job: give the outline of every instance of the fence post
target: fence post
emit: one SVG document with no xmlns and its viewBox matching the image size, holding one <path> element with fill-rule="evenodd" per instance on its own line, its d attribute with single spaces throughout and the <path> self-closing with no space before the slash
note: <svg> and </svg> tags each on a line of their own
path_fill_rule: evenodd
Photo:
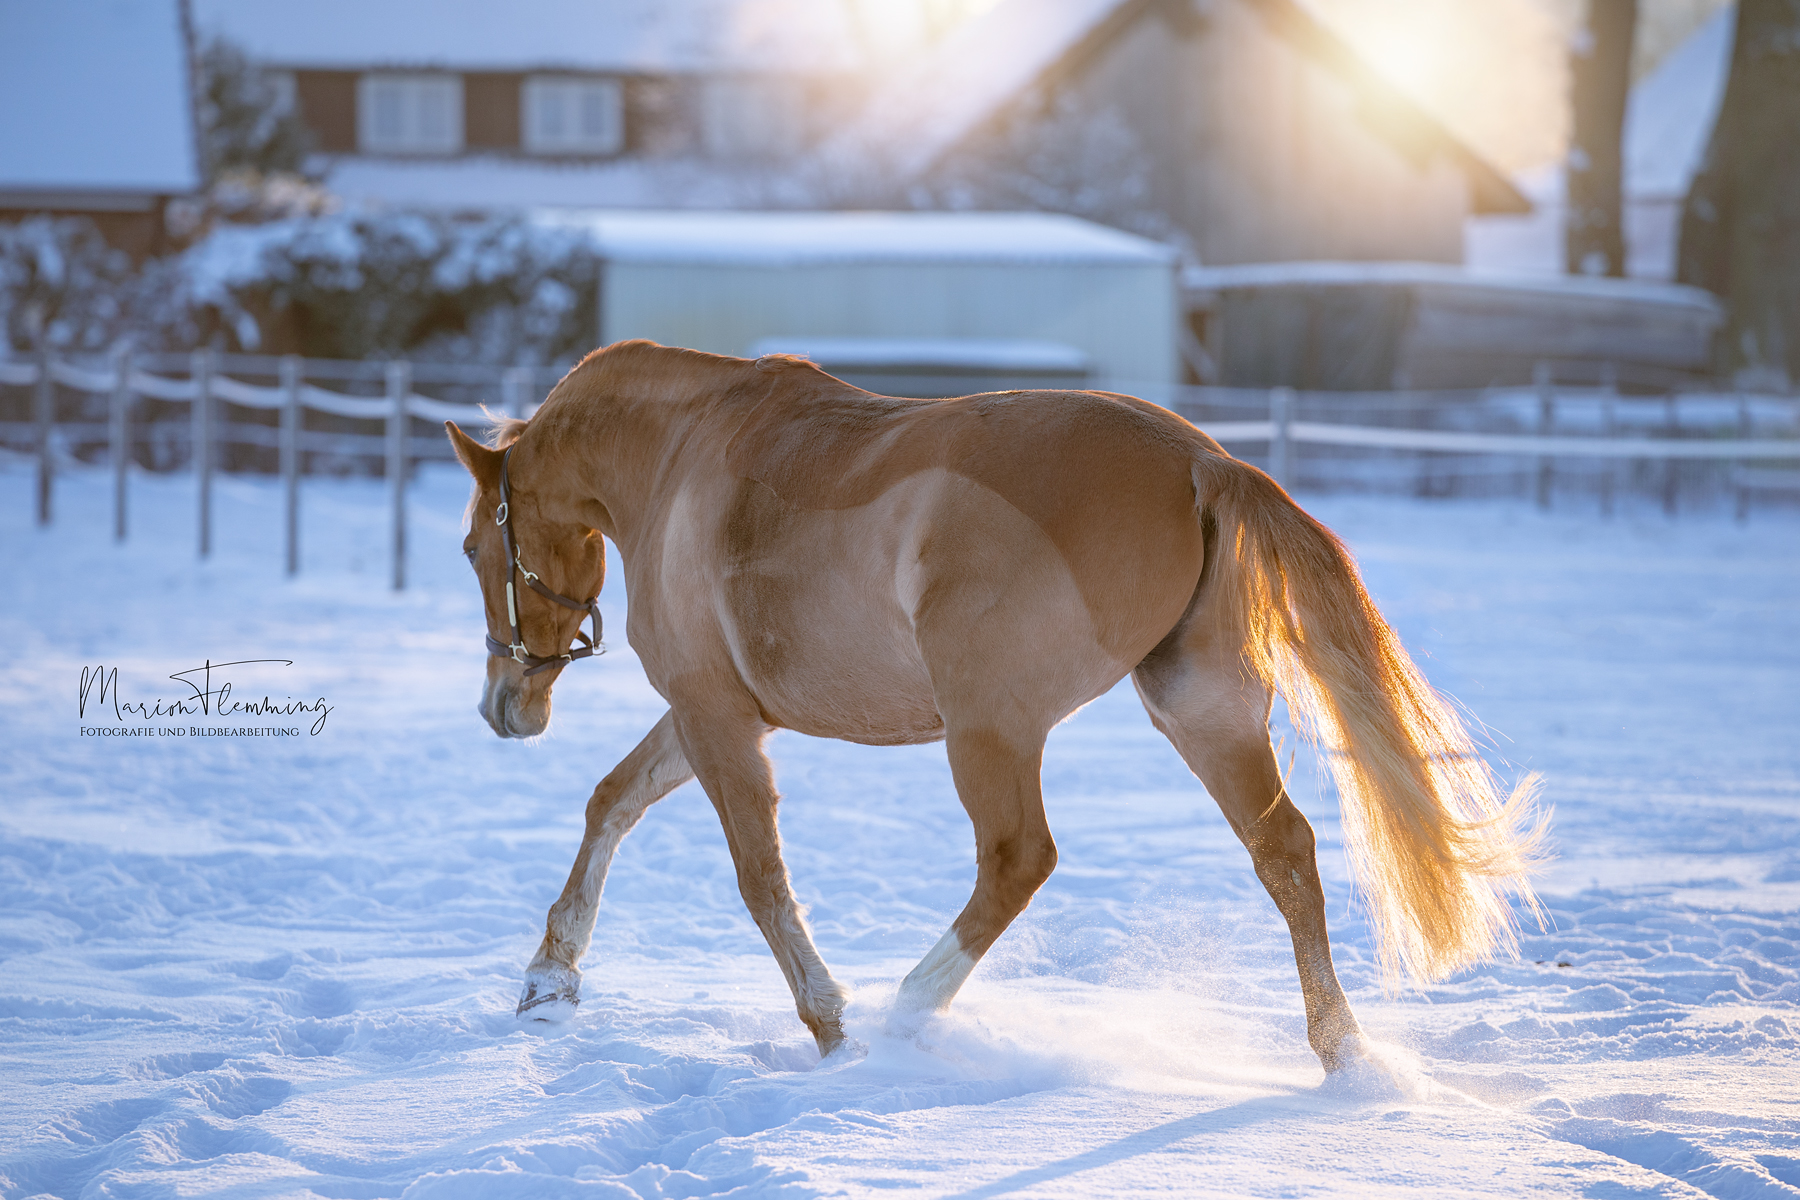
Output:
<svg viewBox="0 0 1800 1200">
<path fill-rule="evenodd" d="M 1269 397 L 1271 430 L 1270 449 L 1270 476 L 1285 489 L 1289 487 L 1290 459 L 1291 452 L 1290 433 L 1294 393 L 1292 388 L 1279 386 L 1271 389 Z"/>
<path fill-rule="evenodd" d="M 407 397 L 410 390 L 410 365 L 403 360 L 388 363 L 386 370 L 387 392 L 391 407 L 388 415 L 387 466 L 392 505 L 392 551 L 393 567 L 392 588 L 397 591 L 405 589 L 406 526 L 405 522 L 406 442 L 408 432 Z"/>
<path fill-rule="evenodd" d="M 1534 365 L 1534 384 L 1537 390 L 1539 404 L 1537 434 L 1541 437 L 1549 437 L 1553 431 L 1555 416 L 1555 399 L 1551 365 L 1545 361 L 1540 361 Z M 1550 508 L 1554 466 L 1553 455 L 1542 454 L 1537 457 L 1536 468 L 1535 501 L 1538 508 L 1546 511 Z"/>
<path fill-rule="evenodd" d="M 114 488 L 114 536 L 116 542 L 124 542 L 127 535 L 127 476 L 131 445 L 129 435 L 129 409 L 132 397 L 130 389 L 131 357 L 129 349 L 121 348 L 115 354 L 115 383 L 111 398 L 109 417 L 109 439 Z"/>
<path fill-rule="evenodd" d="M 191 355 L 191 378 L 195 391 L 192 407 L 193 459 L 197 488 L 198 528 L 198 556 L 203 560 L 211 554 L 211 490 L 213 458 L 213 440 L 210 378 L 212 369 L 211 352 L 199 349 Z"/>
<path fill-rule="evenodd" d="M 279 454 L 284 493 L 284 537 L 286 574 L 291 577 L 297 575 L 299 566 L 299 458 L 300 397 L 302 362 L 297 355 L 285 355 L 280 362 L 280 379 L 283 392 L 280 431 Z"/>
<path fill-rule="evenodd" d="M 1663 507 L 1665 515 L 1672 519 L 1677 515 L 1678 472 L 1679 461 L 1674 455 L 1665 457 L 1665 468 L 1663 494 Z M 1671 392 L 1665 399 L 1665 434 L 1672 439 L 1679 436 L 1679 417 L 1677 397 Z"/>
<path fill-rule="evenodd" d="M 1741 459 L 1735 463 L 1731 473 L 1735 485 L 1735 520 L 1741 524 L 1747 522 L 1750 505 L 1750 489 L 1747 485 L 1748 481 L 1745 476 L 1746 464 Z M 1753 436 L 1753 423 L 1748 395 L 1740 392 L 1737 396 L 1737 415 L 1738 437 L 1747 440 Z"/>
<path fill-rule="evenodd" d="M 531 368 L 514 366 L 505 370 L 502 377 L 502 392 L 504 405 L 509 416 L 523 420 L 533 372 Z"/>
<path fill-rule="evenodd" d="M 1600 400 L 1601 436 L 1609 441 L 1616 435 L 1616 400 L 1617 394 L 1616 369 L 1612 363 L 1603 365 Z M 1602 516 L 1610 517 L 1614 514 L 1615 459 L 1609 456 L 1604 458 L 1600 484 L 1600 499 Z"/>
<path fill-rule="evenodd" d="M 53 431 L 55 398 L 51 351 L 47 346 L 40 350 L 34 412 L 37 458 L 37 524 L 48 527 L 52 519 L 52 499 L 54 467 L 51 448 L 51 436 Z"/>
</svg>

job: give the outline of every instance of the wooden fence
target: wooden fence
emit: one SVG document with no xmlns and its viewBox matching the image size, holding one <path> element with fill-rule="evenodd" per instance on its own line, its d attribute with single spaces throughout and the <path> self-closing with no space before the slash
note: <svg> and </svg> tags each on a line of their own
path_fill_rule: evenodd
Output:
<svg viewBox="0 0 1800 1200">
<path fill-rule="evenodd" d="M 190 357 L 119 355 L 104 363 L 76 363 L 45 355 L 34 361 L 0 359 L 0 384 L 33 389 L 31 440 L 37 459 L 36 519 L 46 525 L 53 519 L 54 433 L 94 435 L 96 422 L 56 422 L 56 387 L 107 399 L 104 439 L 113 481 L 115 539 L 125 539 L 133 408 L 141 398 L 187 404 L 196 490 L 197 554 L 205 559 L 212 543 L 212 484 L 220 445 L 261 437 L 269 427 L 221 421 L 221 404 L 279 414 L 275 441 L 282 484 L 286 573 L 298 573 L 301 450 L 348 446 L 365 454 L 379 444 L 390 495 L 392 586 L 402 590 L 406 580 L 406 484 L 413 462 L 450 456 L 444 438 L 413 436 L 412 419 L 449 420 L 477 432 L 497 419 L 481 404 L 432 398 L 413 390 L 421 375 L 441 384 L 497 394 L 499 415 L 528 416 L 557 370 L 406 363 L 343 363 L 198 352 Z M 1776 436 L 1757 436 L 1750 397 L 1725 398 L 1736 407 L 1735 436 L 1721 436 L 1717 425 L 1685 433 L 1673 419 L 1653 435 L 1621 433 L 1616 417 L 1622 399 L 1611 389 L 1557 390 L 1542 376 L 1526 407 L 1535 407 L 1535 428 L 1528 432 L 1423 428 L 1369 421 L 1368 414 L 1383 410 L 1428 411 L 1433 397 L 1410 394 L 1362 396 L 1359 421 L 1305 419 L 1300 396 L 1288 388 L 1253 390 L 1119 385 L 1191 417 L 1222 444 L 1267 446 L 1264 462 L 1276 479 L 1291 487 L 1297 482 L 1298 448 L 1307 445 L 1352 452 L 1395 451 L 1431 455 L 1522 457 L 1534 465 L 1536 502 L 1547 507 L 1558 459 L 1599 461 L 1602 511 L 1612 511 L 1615 463 L 1628 460 L 1670 463 L 1664 506 L 1674 511 L 1673 464 L 1684 459 L 1728 464 L 1741 520 L 1753 490 L 1800 490 L 1800 404 L 1780 398 L 1753 401 L 1776 412 Z M 307 411 L 384 424 L 382 435 L 304 430 Z M 1599 417 L 1591 433 L 1556 432 L 1558 409 L 1578 400 Z M 378 377 L 382 394 L 364 395 L 321 387 L 315 379 L 369 385 Z M 273 386 L 248 383 L 233 375 L 274 379 Z M 1522 398 L 1513 393 L 1514 425 Z"/>
</svg>

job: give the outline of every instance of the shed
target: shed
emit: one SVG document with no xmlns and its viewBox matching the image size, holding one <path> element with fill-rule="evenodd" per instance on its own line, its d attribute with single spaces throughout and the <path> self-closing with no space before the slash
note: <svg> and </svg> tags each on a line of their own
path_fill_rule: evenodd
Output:
<svg viewBox="0 0 1800 1200">
<path fill-rule="evenodd" d="M 600 305 L 600 342 L 639 337 L 723 354 L 746 355 L 763 339 L 1019 340 L 1059 343 L 1083 354 L 1093 376 L 1107 380 L 1169 382 L 1177 379 L 1177 289 L 1175 252 L 1164 245 L 1071 217 L 1044 213 L 567 211 L 539 214 L 542 221 L 574 224 L 587 229 L 605 260 Z"/>
<path fill-rule="evenodd" d="M 1529 383 L 1539 362 L 1547 363 L 1560 382 L 1595 383 L 1609 374 L 1628 389 L 1659 390 L 1699 382 L 1712 366 L 1712 341 L 1723 317 L 1717 300 L 1701 289 L 1646 281 L 1482 271 L 1438 264 L 1314 262 L 1189 269 L 1183 278 L 1186 300 L 1203 334 L 1221 385 L 1250 387 L 1285 386 L 1320 390 L 1451 389 Z"/>
</svg>

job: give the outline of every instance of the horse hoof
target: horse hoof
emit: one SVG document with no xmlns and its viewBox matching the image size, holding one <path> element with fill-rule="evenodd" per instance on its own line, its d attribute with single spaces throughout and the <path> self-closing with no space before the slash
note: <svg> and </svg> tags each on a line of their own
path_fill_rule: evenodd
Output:
<svg viewBox="0 0 1800 1200">
<path fill-rule="evenodd" d="M 559 1023 L 565 1022 L 573 1018 L 580 1002 L 579 993 L 580 973 L 555 968 L 527 971 L 523 992 L 515 1013 L 520 1019 Z"/>
<path fill-rule="evenodd" d="M 835 1067 L 860 1061 L 868 1056 L 869 1048 L 867 1044 L 856 1039 L 845 1036 L 840 1038 L 822 1056 L 816 1069 Z"/>
</svg>

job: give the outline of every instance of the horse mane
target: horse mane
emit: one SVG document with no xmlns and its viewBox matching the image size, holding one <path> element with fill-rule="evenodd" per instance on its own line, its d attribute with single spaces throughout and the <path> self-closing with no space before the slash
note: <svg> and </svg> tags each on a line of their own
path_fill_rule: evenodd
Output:
<svg viewBox="0 0 1800 1200">
<path fill-rule="evenodd" d="M 771 354 L 749 359 L 669 346 L 642 339 L 617 342 L 593 351 L 565 377 L 571 382 L 579 375 L 584 388 L 597 388 L 617 394 L 638 394 L 647 386 L 665 394 L 672 388 L 686 395 L 704 392 L 716 394 L 747 383 L 766 382 L 756 377 L 773 372 L 800 371 L 821 382 L 833 379 L 814 362 L 791 354 Z"/>
<path fill-rule="evenodd" d="M 528 424 L 528 419 L 505 416 L 495 413 L 484 404 L 480 407 L 491 423 L 488 438 L 489 448 L 503 449 L 512 445 L 523 433 Z"/>
</svg>

